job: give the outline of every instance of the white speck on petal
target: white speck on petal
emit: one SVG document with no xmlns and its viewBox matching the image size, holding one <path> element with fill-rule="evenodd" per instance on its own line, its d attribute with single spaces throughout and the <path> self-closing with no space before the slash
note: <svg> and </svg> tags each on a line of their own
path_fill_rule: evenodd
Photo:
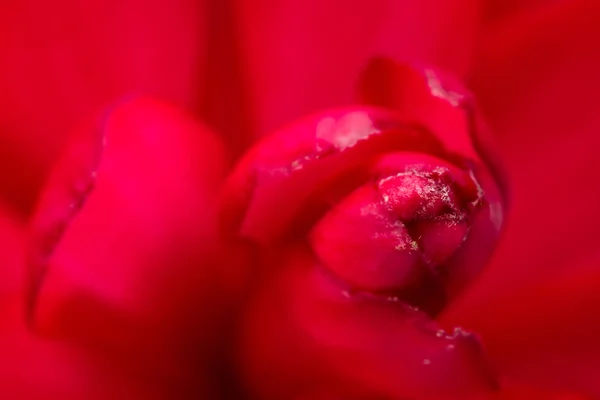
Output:
<svg viewBox="0 0 600 400">
<path fill-rule="evenodd" d="M 343 150 L 354 146 L 359 141 L 366 138 L 375 133 L 380 131 L 374 127 L 373 122 L 367 113 L 359 111 L 350 113 L 345 115 L 336 121 L 334 118 L 330 117 L 325 118 L 318 123 L 316 130 L 316 137 L 330 143 L 339 150 Z"/>
</svg>

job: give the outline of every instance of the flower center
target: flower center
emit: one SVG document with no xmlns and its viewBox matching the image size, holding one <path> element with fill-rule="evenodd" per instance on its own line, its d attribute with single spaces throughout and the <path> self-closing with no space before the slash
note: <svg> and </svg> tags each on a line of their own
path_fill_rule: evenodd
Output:
<svg viewBox="0 0 600 400">
<path fill-rule="evenodd" d="M 440 160 L 433 164 L 433 157 L 423 156 L 420 163 L 413 163 L 416 156 L 412 154 L 392 155 L 396 164 L 401 164 L 401 171 L 370 182 L 354 191 L 328 212 L 313 229 L 310 240 L 314 253 L 325 267 L 349 286 L 351 290 L 398 296 L 409 303 L 434 315 L 444 306 L 446 295 L 443 284 L 444 265 L 466 240 L 469 230 L 469 211 L 477 201 L 477 185 L 460 173 L 453 170 Z M 390 159 L 385 159 L 374 168 L 386 170 L 390 165 Z"/>
</svg>

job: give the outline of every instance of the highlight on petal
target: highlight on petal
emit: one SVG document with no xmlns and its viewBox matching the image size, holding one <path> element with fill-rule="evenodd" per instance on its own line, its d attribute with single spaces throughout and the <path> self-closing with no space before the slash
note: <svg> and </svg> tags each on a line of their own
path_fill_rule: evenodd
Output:
<svg viewBox="0 0 600 400">
<path fill-rule="evenodd" d="M 32 225 L 34 245 L 30 251 L 29 300 L 31 322 L 35 330 L 42 334 L 87 346 L 104 348 L 106 354 L 123 353 L 139 368 L 177 382 L 198 382 L 198 371 L 189 366 L 203 364 L 212 354 L 223 310 L 231 294 L 216 259 L 218 247 L 214 233 L 214 197 L 224 171 L 224 156 L 220 143 L 207 129 L 170 107 L 145 98 L 137 98 L 121 103 L 107 113 L 99 124 L 84 127 L 80 138 L 65 155 L 48 182 Z"/>
<path fill-rule="evenodd" d="M 450 105 L 445 111 L 449 124 L 430 125 L 431 118 L 384 108 L 359 106 L 331 110 L 307 117 L 260 141 L 240 162 L 224 186 L 220 214 L 222 235 L 234 249 L 242 245 L 247 255 L 245 263 L 253 277 L 253 287 L 248 296 L 239 333 L 241 363 L 247 389 L 258 398 L 277 399 L 318 396 L 326 398 L 394 398 L 449 395 L 462 396 L 495 392 L 500 387 L 475 335 L 459 329 L 440 330 L 432 319 L 476 277 L 492 251 L 501 229 L 504 200 L 495 176 L 472 140 L 468 118 L 461 107 Z M 427 104 L 434 104 L 432 89 L 414 93 Z M 463 125 L 454 123 L 462 117 Z"/>
<path fill-rule="evenodd" d="M 193 109 L 199 105 L 205 60 L 206 16 L 205 2 L 201 0 L 150 1 L 128 0 L 91 1 L 59 0 L 51 2 L 34 0 L 4 2 L 0 8 L 0 46 L 3 56 L 0 71 L 0 190 L 3 196 L 8 196 L 14 206 L 24 213 L 30 212 L 46 176 L 68 139 L 66 135 L 72 130 L 80 117 L 91 113 L 122 96 L 134 93 L 153 95 Z"/>
<path fill-rule="evenodd" d="M 358 81 L 358 95 L 361 102 L 370 105 L 392 109 L 408 120 L 415 121 L 444 138 L 447 146 L 467 157 L 481 157 L 490 167 L 490 171 L 500 186 L 502 199 L 507 204 L 509 199 L 509 189 L 503 164 L 500 159 L 494 137 L 480 114 L 478 105 L 472 93 L 453 75 L 443 70 L 422 64 L 400 63 L 393 59 L 384 57 L 377 57 L 370 60 L 362 72 Z"/>
<path fill-rule="evenodd" d="M 264 134 L 280 127 L 284 123 L 321 109 L 349 105 L 354 99 L 352 88 L 365 63 L 374 56 L 383 55 L 403 60 L 418 60 L 438 65 L 463 76 L 469 69 L 472 49 L 478 28 L 480 12 L 478 1 L 464 0 L 449 2 L 441 0 L 410 0 L 406 1 L 380 0 L 353 3 L 341 0 L 325 2 L 282 0 L 257 3 L 247 0 L 237 0 L 237 15 L 246 63 L 247 76 L 256 113 L 259 134 Z"/>
</svg>

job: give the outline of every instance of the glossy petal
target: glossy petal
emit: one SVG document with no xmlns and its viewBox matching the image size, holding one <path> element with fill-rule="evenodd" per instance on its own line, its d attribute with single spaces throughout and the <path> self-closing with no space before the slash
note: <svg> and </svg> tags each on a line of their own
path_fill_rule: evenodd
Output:
<svg viewBox="0 0 600 400">
<path fill-rule="evenodd" d="M 193 366 L 206 361 L 221 319 L 219 313 L 227 295 L 215 261 L 216 245 L 213 234 L 213 199 L 223 171 L 223 156 L 220 144 L 206 129 L 167 106 L 145 99 L 134 99 L 117 106 L 98 123 L 86 128 L 56 169 L 47 185 L 33 224 L 35 244 L 31 251 L 29 309 L 34 329 L 42 334 L 90 347 L 104 348 L 106 354 L 126 354 L 135 367 L 148 374 L 180 382 L 200 374 Z"/>
<path fill-rule="evenodd" d="M 371 57 L 385 55 L 403 60 L 407 59 L 433 63 L 463 75 L 468 70 L 472 46 L 478 22 L 478 2 L 470 0 L 450 2 L 439 0 L 415 1 L 378 0 L 354 3 L 341 0 L 322 2 L 288 0 L 259 2 L 238 0 L 238 15 L 249 82 L 258 125 L 258 133 L 263 134 L 280 127 L 284 123 L 319 109 L 349 104 L 354 100 L 353 90 L 356 79 Z"/>
<path fill-rule="evenodd" d="M 48 2 L 41 0 L 3 2 L 0 13 L 0 47 L 3 53 L 0 74 L 0 192 L 23 210 L 29 210 L 49 168 L 55 160 L 75 122 L 82 117 L 120 96 L 131 93 L 153 94 L 192 108 L 198 105 L 204 58 L 203 51 L 205 32 L 203 1 L 187 0 L 165 1 L 161 0 L 141 1 L 135 0 L 87 1 L 63 0 Z"/>
</svg>

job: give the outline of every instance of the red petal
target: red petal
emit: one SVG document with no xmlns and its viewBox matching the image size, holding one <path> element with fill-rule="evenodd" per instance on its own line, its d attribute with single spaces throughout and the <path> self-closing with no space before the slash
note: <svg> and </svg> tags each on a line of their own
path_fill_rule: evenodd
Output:
<svg viewBox="0 0 600 400">
<path fill-rule="evenodd" d="M 100 126 L 86 131 L 84 137 L 63 160 L 49 181 L 34 222 L 36 245 L 32 252 L 32 311 L 34 326 L 40 332 L 82 344 L 106 347 L 108 351 L 134 355 L 136 366 L 141 368 L 148 357 L 156 359 L 145 366 L 175 379 L 191 378 L 185 368 L 196 354 L 190 355 L 189 346 L 195 346 L 201 359 L 214 336 L 222 300 L 227 294 L 214 259 L 216 248 L 213 227 L 213 199 L 223 171 L 223 154 L 219 143 L 206 129 L 168 107 L 146 99 L 137 99 L 122 104 L 111 111 Z"/>
<path fill-rule="evenodd" d="M 600 234 L 600 213 L 597 205 L 600 199 L 600 187 L 595 184 L 600 167 L 597 151 L 600 141 L 598 134 L 600 126 L 597 109 L 600 78 L 596 71 L 600 70 L 600 31 L 597 22 L 600 17 L 600 2 L 576 0 L 561 2 L 538 13 L 522 16 L 508 22 L 487 38 L 474 86 L 490 118 L 505 156 L 513 194 L 511 215 L 508 220 L 506 235 L 484 281 L 481 292 L 500 292 L 537 281 L 542 276 L 558 274 L 573 269 L 578 262 L 598 254 L 597 238 Z"/>
<path fill-rule="evenodd" d="M 134 0 L 87 1 L 61 0 L 51 2 L 32 0 L 3 2 L 0 13 L 0 46 L 3 56 L 0 68 L 0 167 L 0 191 L 5 194 L 21 209 L 29 209 L 50 165 L 54 162 L 66 140 L 66 134 L 78 118 L 112 101 L 115 97 L 130 93 L 149 93 L 190 107 L 197 105 L 202 71 L 205 20 L 204 1 L 186 0 L 165 1 L 161 0 L 142 1 Z"/>
<path fill-rule="evenodd" d="M 531 12 L 531 10 L 537 7 L 545 7 L 562 0 L 486 0 L 484 9 L 486 20 L 486 24 L 490 25 L 503 23 L 507 19 L 512 17 L 516 14 L 527 12 Z"/>
<path fill-rule="evenodd" d="M 2 361 L 0 365 L 0 392 L 3 398 L 36 400 L 40 399 L 57 398 L 68 400 L 78 400 L 82 399 L 101 400 L 113 398 L 142 399 L 155 400 L 192 395 L 198 398 L 217 399 L 210 391 L 210 385 L 202 371 L 197 369 L 195 377 L 196 383 L 195 388 L 202 388 L 200 392 L 193 392 L 184 391 L 163 375 L 149 375 L 147 370 L 131 368 L 132 364 L 123 353 L 115 355 L 94 351 L 88 348 L 78 348 L 67 343 L 48 340 L 36 336 L 25 328 L 21 306 L 13 298 L 11 303 L 4 302 L 1 312 L 3 324 L 0 328 L 0 350 L 2 354 Z M 152 361 L 157 364 L 165 361 L 158 356 Z"/>
<path fill-rule="evenodd" d="M 362 215 L 364 203 L 383 200 L 375 185 L 382 171 L 402 171 L 424 152 L 420 167 L 429 162 L 437 166 L 436 156 L 464 160 L 450 137 L 447 152 L 445 136 L 437 138 L 425 130 L 414 130 L 392 114 L 376 109 L 358 107 L 321 113 L 298 122 L 261 142 L 242 161 L 228 182 L 222 207 L 223 230 L 234 243 L 243 238 L 254 253 L 244 262 L 252 269 L 255 292 L 247 297 L 244 324 L 237 331 L 242 337 L 242 363 L 250 393 L 266 400 L 316 396 L 348 399 L 414 397 L 448 393 L 461 394 L 491 391 L 497 387 L 476 339 L 457 330 L 456 337 L 435 330 L 426 315 L 409 307 L 401 296 L 349 291 L 347 279 L 369 279 L 368 285 L 403 284 L 406 279 L 392 267 L 383 273 L 394 282 L 381 282 L 376 269 L 382 266 L 365 244 L 365 235 L 378 234 L 375 252 L 402 244 L 377 217 Z M 327 235 L 327 240 L 312 249 L 325 263 L 318 262 L 305 242 L 312 224 L 317 241 Z M 369 263 L 345 263 L 337 257 L 341 251 L 351 258 L 367 256 Z M 483 244 L 474 250 L 462 245 L 458 258 L 482 254 Z M 460 282 L 465 285 L 472 277 L 464 279 L 464 265 L 471 264 L 460 259 Z M 479 234 L 480 238 L 493 242 L 498 229 L 494 226 L 493 235 Z M 375 176 L 371 183 L 347 196 L 370 176 Z M 341 275 L 347 273 L 338 283 L 330 275 Z M 387 252 L 398 261 L 397 252 Z M 413 288 L 402 287 L 403 291 L 414 292 Z M 353 250 L 348 247 L 349 243 L 358 245 Z M 350 227 L 343 226 L 351 218 Z M 460 173 L 457 180 L 466 180 Z M 330 270 L 327 262 L 335 264 Z"/>
<path fill-rule="evenodd" d="M 0 310 L 5 298 L 11 298 L 18 294 L 22 289 L 24 259 L 25 226 L 4 204 L 0 203 Z M 0 315 L 0 325 L 2 319 Z"/>
<path fill-rule="evenodd" d="M 341 0 L 324 2 L 285 0 L 263 2 L 259 5 L 249 0 L 239 0 L 238 15 L 244 52 L 247 56 L 247 72 L 258 118 L 259 134 L 269 132 L 289 121 L 322 108 L 344 105 L 354 102 L 353 87 L 360 72 L 372 57 L 382 55 L 437 64 L 462 75 L 468 70 L 471 50 L 477 27 L 479 12 L 477 1 L 465 0 L 450 2 L 439 0 L 412 0 L 408 1 L 382 0 L 355 3 Z"/>
<path fill-rule="evenodd" d="M 435 398 L 443 394 L 460 396 L 496 390 L 496 382 L 484 359 L 476 338 L 457 330 L 453 335 L 437 330 L 423 314 L 393 300 L 370 299 L 343 292 L 325 276 L 321 275 L 318 266 L 304 248 L 291 250 L 285 249 L 286 254 L 272 265 L 274 273 L 256 289 L 256 295 L 246 311 L 245 323 L 241 332 L 243 342 L 242 363 L 246 376 L 246 383 L 261 399 L 332 398 L 357 399 L 378 398 Z"/>
<path fill-rule="evenodd" d="M 583 266 L 573 265 L 580 272 L 570 272 L 565 276 L 548 280 L 522 289 L 484 294 L 485 287 L 480 287 L 446 316 L 443 321 L 451 325 L 458 323 L 481 334 L 490 356 L 506 376 L 541 387 L 554 389 L 575 390 L 600 395 L 600 340 L 600 324 L 596 318 L 600 295 L 600 274 L 597 270 L 598 262 L 597 258 Z"/>
<path fill-rule="evenodd" d="M 24 245 L 25 231 L 23 224 L 0 203 L 0 351 L 2 358 L 0 365 L 0 392 L 3 398 L 18 399 L 36 399 L 59 398 L 69 400 L 85 399 L 100 400 L 111 398 L 126 398 L 163 399 L 177 389 L 165 379 L 149 378 L 145 371 L 131 368 L 123 359 L 122 355 L 113 356 L 94 352 L 94 348 L 84 348 L 78 349 L 68 343 L 46 340 L 35 335 L 26 328 L 22 298 L 23 280 L 23 273 L 25 269 Z M 207 382 L 201 382 L 199 387 Z M 204 378 L 198 374 L 197 378 Z"/>
<path fill-rule="evenodd" d="M 373 291 L 379 291 L 387 289 L 402 289 L 413 284 L 427 272 L 416 243 L 410 235 L 406 226 L 399 221 L 388 217 L 385 208 L 381 205 L 378 193 L 373 185 L 367 185 L 359 188 L 333 207 L 314 227 L 309 240 L 313 250 L 321 262 L 351 286 Z"/>
</svg>

